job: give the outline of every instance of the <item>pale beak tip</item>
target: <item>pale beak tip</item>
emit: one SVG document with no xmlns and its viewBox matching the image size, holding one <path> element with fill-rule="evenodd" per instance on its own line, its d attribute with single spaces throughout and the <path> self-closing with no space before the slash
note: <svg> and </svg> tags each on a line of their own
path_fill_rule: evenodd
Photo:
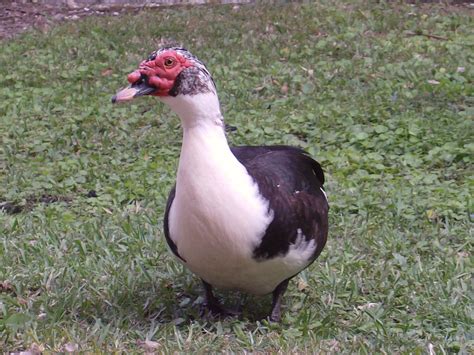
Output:
<svg viewBox="0 0 474 355">
<path fill-rule="evenodd" d="M 111 99 L 112 103 L 116 103 L 125 101 L 129 101 L 133 99 L 134 98 L 138 91 L 136 88 L 130 86 L 128 87 L 123 89 L 116 93 Z"/>
</svg>

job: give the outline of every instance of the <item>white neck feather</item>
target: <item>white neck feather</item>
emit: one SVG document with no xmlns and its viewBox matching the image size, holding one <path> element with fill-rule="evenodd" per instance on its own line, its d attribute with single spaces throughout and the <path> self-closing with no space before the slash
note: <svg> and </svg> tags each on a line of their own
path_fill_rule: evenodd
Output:
<svg viewBox="0 0 474 355">
<path fill-rule="evenodd" d="M 218 98 L 216 92 L 211 92 L 192 95 L 179 95 L 175 97 L 168 97 L 162 98 L 162 101 L 168 105 L 180 117 L 183 130 L 183 140 L 178 173 L 177 185 L 179 186 L 185 175 L 194 181 L 186 181 L 186 184 L 198 183 L 198 172 L 209 174 L 215 174 L 217 170 L 223 170 L 230 165 L 239 166 L 245 170 L 231 152 L 226 139 L 223 119 L 220 109 Z"/>
<path fill-rule="evenodd" d="M 216 92 L 209 92 L 193 95 L 179 95 L 175 97 L 164 97 L 160 99 L 166 104 L 180 117 L 183 129 L 185 131 L 197 126 L 218 127 L 224 128 L 223 119 L 220 109 L 219 101 Z"/>
</svg>

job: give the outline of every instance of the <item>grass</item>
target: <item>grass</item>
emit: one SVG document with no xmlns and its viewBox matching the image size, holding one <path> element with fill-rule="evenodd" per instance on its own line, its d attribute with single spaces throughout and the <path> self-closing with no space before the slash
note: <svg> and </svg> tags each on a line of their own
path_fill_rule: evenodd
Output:
<svg viewBox="0 0 474 355">
<path fill-rule="evenodd" d="M 101 352 L 205 352 L 216 351 L 384 353 L 473 353 L 472 196 L 474 28 L 471 14 L 434 7 L 354 1 L 322 1 L 318 5 L 224 6 L 149 10 L 122 17 L 91 18 L 58 26 L 45 33 L 28 33 L 2 44 L 0 55 L 0 167 L 0 200 L 5 211 L 0 216 L 0 347 L 4 352 L 26 350 Z M 170 256 L 162 237 L 162 215 L 167 194 L 174 180 L 181 139 L 178 120 L 152 97 L 114 108 L 109 99 L 126 81 L 126 75 L 163 41 L 179 41 L 206 62 L 217 83 L 227 123 L 239 128 L 228 137 L 233 144 L 290 144 L 302 147 L 323 163 L 330 202 L 330 234 L 327 247 L 317 262 L 294 279 L 286 295 L 282 325 L 270 324 L 260 319 L 269 309 L 271 300 L 222 292 L 219 296 L 229 305 L 244 304 L 243 319 L 203 320 L 198 318 L 201 291 L 199 281 Z"/>
</svg>

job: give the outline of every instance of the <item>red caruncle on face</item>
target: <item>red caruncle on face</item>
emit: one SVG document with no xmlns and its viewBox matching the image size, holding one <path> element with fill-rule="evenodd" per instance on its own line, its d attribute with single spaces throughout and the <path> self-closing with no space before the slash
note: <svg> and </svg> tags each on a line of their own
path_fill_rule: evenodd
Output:
<svg viewBox="0 0 474 355">
<path fill-rule="evenodd" d="M 149 84 L 157 89 L 152 95 L 157 96 L 166 96 L 173 87 L 177 76 L 185 69 L 191 66 L 193 64 L 184 57 L 175 51 L 169 50 L 161 53 L 155 58 L 151 60 L 146 60 L 141 63 L 138 69 L 128 75 L 127 79 L 132 85 L 145 76 Z"/>
</svg>

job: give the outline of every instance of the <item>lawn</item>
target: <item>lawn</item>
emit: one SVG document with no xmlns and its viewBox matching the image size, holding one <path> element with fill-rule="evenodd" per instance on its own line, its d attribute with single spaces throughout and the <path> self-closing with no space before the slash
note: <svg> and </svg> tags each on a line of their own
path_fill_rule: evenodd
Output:
<svg viewBox="0 0 474 355">
<path fill-rule="evenodd" d="M 46 33 L 30 32 L 0 44 L 0 204 L 0 349 L 6 352 L 25 350 L 104 352 L 204 352 L 217 351 L 385 353 L 470 353 L 474 352 L 472 222 L 474 103 L 474 23 L 471 11 L 448 8 L 355 1 L 323 1 L 318 4 L 302 5 L 217 6 L 148 10 L 119 17 L 90 18 L 56 26 Z M 290 144 L 304 148 L 324 166 L 331 209 L 329 241 L 319 260 L 292 281 L 284 301 L 282 324 L 272 324 L 261 318 L 269 311 L 270 297 L 261 298 L 222 291 L 218 296 L 229 306 L 243 305 L 242 319 L 200 319 L 199 311 L 202 300 L 200 282 L 171 256 L 164 241 L 162 224 L 165 201 L 175 177 L 181 139 L 179 120 L 154 98 L 146 97 L 127 105 L 111 106 L 110 97 L 126 83 L 126 77 L 151 51 L 172 40 L 183 44 L 206 63 L 217 84 L 226 122 L 238 129 L 228 135 L 232 144 Z"/>
</svg>

